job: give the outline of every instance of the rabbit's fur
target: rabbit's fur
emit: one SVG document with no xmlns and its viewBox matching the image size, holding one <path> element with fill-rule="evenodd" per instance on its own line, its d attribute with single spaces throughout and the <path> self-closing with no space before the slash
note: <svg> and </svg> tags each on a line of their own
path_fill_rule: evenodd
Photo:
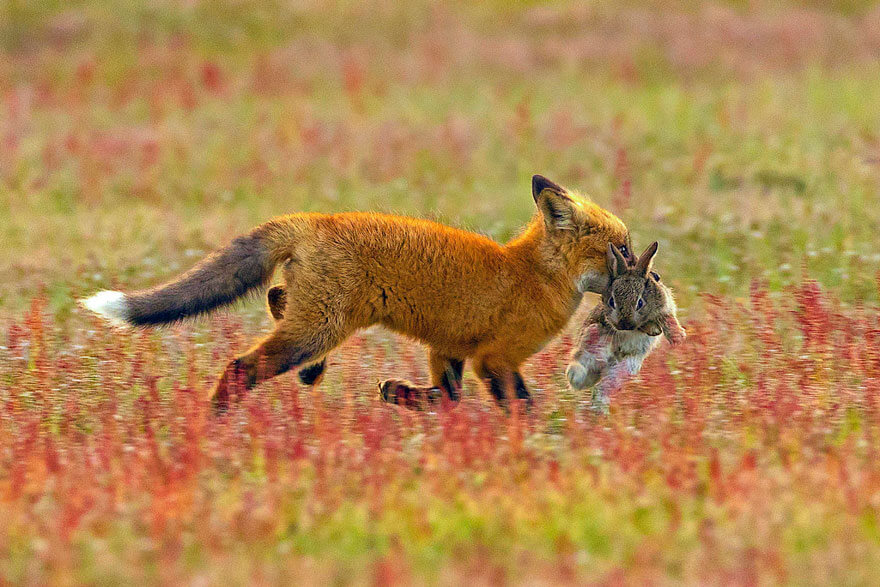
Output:
<svg viewBox="0 0 880 587">
<path fill-rule="evenodd" d="M 659 245 L 655 241 L 632 266 L 613 244 L 607 250 L 608 282 L 602 294 L 602 301 L 590 313 L 581 330 L 566 373 L 570 386 L 576 390 L 584 390 L 598 384 L 593 399 L 593 409 L 606 412 L 612 393 L 627 380 L 638 373 L 645 358 L 659 342 L 659 335 L 663 334 L 671 344 L 678 344 L 687 336 L 676 318 L 677 309 L 670 289 L 660 282 L 659 275 L 651 269 Z"/>
</svg>

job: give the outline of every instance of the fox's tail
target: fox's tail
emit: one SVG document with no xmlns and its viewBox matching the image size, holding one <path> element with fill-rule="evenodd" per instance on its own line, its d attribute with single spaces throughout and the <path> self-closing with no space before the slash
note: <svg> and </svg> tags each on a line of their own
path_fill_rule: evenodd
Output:
<svg viewBox="0 0 880 587">
<path fill-rule="evenodd" d="M 255 288 L 266 285 L 271 278 L 276 265 L 289 257 L 299 224 L 288 217 L 270 221 L 235 239 L 226 247 L 211 254 L 175 280 L 150 289 L 131 293 L 112 291 L 101 291 L 81 301 L 83 306 L 117 325 L 146 326 L 165 324 L 206 313 L 234 301 Z"/>
</svg>

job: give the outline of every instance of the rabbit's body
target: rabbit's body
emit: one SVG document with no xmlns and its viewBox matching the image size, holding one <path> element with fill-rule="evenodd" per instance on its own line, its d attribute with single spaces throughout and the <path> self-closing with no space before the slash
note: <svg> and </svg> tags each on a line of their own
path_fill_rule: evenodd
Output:
<svg viewBox="0 0 880 587">
<path fill-rule="evenodd" d="M 659 342 L 659 337 L 653 336 L 637 331 L 615 331 L 599 324 L 587 324 L 580 334 L 576 350 L 566 371 L 567 377 L 572 388 L 578 390 L 587 389 L 599 383 L 597 396 L 606 397 L 627 377 L 637 374 L 645 358 Z"/>
<path fill-rule="evenodd" d="M 597 385 L 593 400 L 594 410 L 606 411 L 612 393 L 640 371 L 643 361 L 659 342 L 661 332 L 674 345 L 684 339 L 685 333 L 675 317 L 677 309 L 671 291 L 659 281 L 659 276 L 649 269 L 656 250 L 656 242 L 642 256 L 634 266 L 629 267 L 623 257 L 610 248 L 608 260 L 610 280 L 600 303 L 591 312 L 580 333 L 566 373 L 570 386 L 576 390 L 584 390 Z"/>
</svg>

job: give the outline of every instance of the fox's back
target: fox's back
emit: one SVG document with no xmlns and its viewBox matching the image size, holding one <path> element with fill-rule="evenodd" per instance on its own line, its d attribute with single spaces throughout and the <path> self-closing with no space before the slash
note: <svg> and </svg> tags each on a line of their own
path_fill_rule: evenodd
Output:
<svg viewBox="0 0 880 587">
<path fill-rule="evenodd" d="M 519 314 L 527 316 L 541 301 L 545 288 L 535 277 L 527 262 L 496 242 L 482 235 L 421 219 L 371 213 L 344 213 L 331 215 L 306 215 L 313 236 L 302 240 L 295 246 L 296 272 L 304 267 L 323 276 L 329 292 L 350 296 L 350 302 L 366 309 L 365 322 L 382 324 L 435 345 L 458 351 L 471 351 L 499 334 L 495 329 L 503 316 L 505 323 L 516 322 L 510 318 Z M 300 275 L 291 275 L 290 283 L 301 281 Z"/>
<path fill-rule="evenodd" d="M 361 212 L 318 216 L 314 221 L 316 237 L 343 246 L 360 260 L 368 259 L 367 255 L 378 256 L 384 260 L 391 259 L 401 269 L 413 270 L 413 262 L 432 263 L 428 268 L 435 267 L 441 268 L 450 263 L 459 266 L 462 262 L 473 261 L 488 263 L 500 261 L 504 254 L 503 246 L 485 236 L 424 219 L 401 216 Z M 395 268 L 386 264 L 389 269 Z"/>
</svg>

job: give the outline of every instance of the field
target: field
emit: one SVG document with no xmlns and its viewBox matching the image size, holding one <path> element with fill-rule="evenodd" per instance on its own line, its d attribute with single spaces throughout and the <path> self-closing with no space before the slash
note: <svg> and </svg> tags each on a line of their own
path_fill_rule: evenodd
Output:
<svg viewBox="0 0 880 587">
<path fill-rule="evenodd" d="M 880 248 L 880 9 L 865 1 L 805 2 L 480 2 L 161 0 L 146 2 L 8 0 L 0 12 L 0 584 L 563 584 L 588 582 L 618 584 L 876 584 L 880 579 Z M 426 413 L 397 410 L 378 401 L 376 382 L 393 376 L 426 381 L 426 360 L 419 344 L 377 329 L 358 333 L 331 357 L 326 381 L 312 391 L 288 374 L 258 388 L 221 421 L 200 400 L 226 361 L 270 327 L 263 300 L 255 298 L 208 318 L 153 331 L 116 331 L 78 308 L 76 299 L 100 289 L 138 289 L 177 275 L 203 255 L 270 216 L 295 211 L 382 210 L 432 218 L 505 241 L 535 212 L 528 179 L 540 172 L 616 212 L 629 225 L 638 251 L 659 239 L 658 270 L 674 289 L 689 338 L 681 347 L 660 346 L 603 417 L 586 410 L 587 398 L 566 389 L 563 373 L 577 322 L 527 363 L 524 375 L 537 400 L 530 413 L 502 414 L 467 367 L 462 404 Z"/>
</svg>

